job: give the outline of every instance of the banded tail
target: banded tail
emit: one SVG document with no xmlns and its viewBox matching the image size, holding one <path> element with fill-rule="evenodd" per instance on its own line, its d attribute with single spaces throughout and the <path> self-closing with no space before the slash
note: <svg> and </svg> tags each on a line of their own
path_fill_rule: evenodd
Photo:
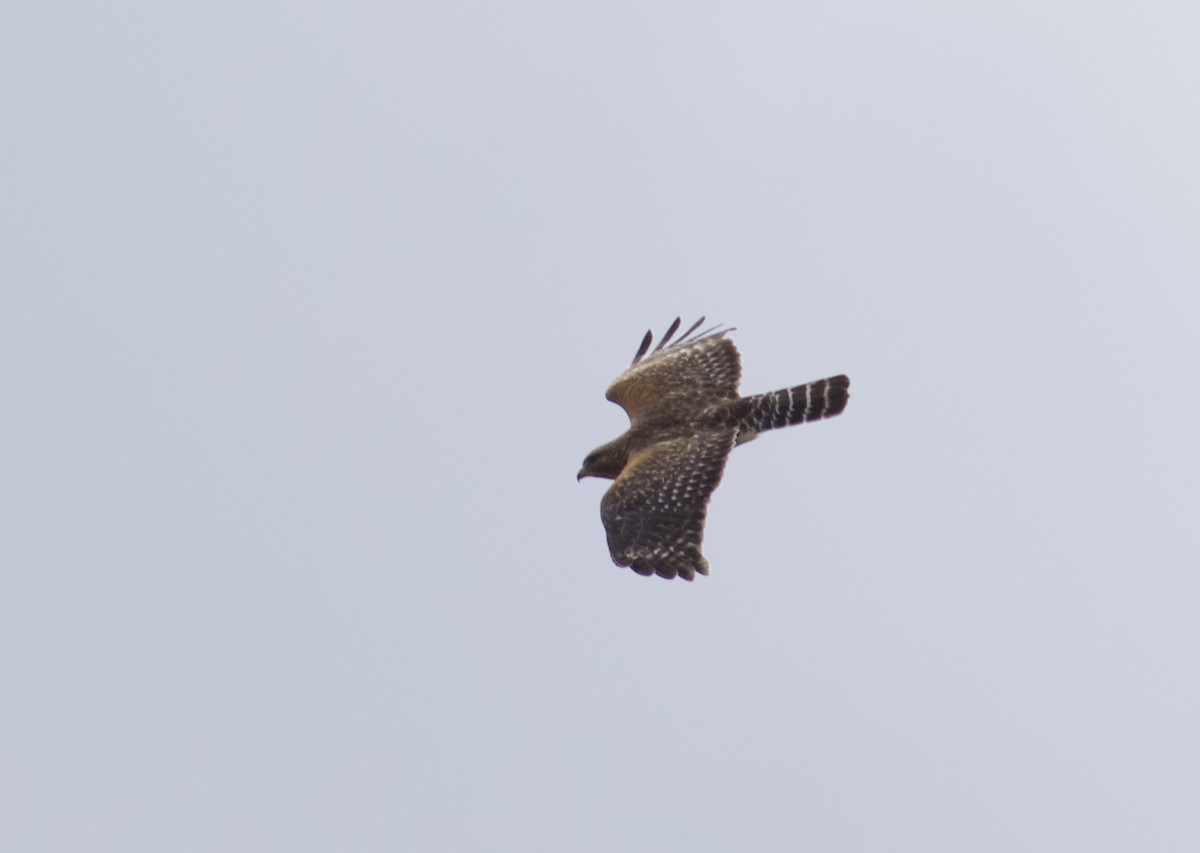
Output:
<svg viewBox="0 0 1200 853">
<path fill-rule="evenodd" d="M 848 402 L 850 380 L 845 374 L 772 392 L 742 398 L 735 406 L 737 436 L 736 443 L 740 444 L 752 439 L 760 432 L 835 416 L 843 412 Z"/>
</svg>

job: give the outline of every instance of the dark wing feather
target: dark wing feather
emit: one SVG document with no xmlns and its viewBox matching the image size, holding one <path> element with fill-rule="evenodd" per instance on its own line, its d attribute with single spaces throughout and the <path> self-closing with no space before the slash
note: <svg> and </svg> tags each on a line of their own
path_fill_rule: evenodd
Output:
<svg viewBox="0 0 1200 853">
<path fill-rule="evenodd" d="M 649 348 L 653 338 L 652 330 L 648 330 L 634 358 L 632 363 L 635 364 L 643 357 Z"/>
<path fill-rule="evenodd" d="M 666 440 L 636 454 L 602 498 L 601 511 L 611 555 L 617 565 L 630 567 L 639 574 L 692 580 L 697 572 L 708 575 L 708 565 L 701 551 L 708 499 L 721 480 L 726 459 L 733 445 L 733 430 L 713 430 Z"/>
<path fill-rule="evenodd" d="M 681 324 L 681 318 L 677 317 L 664 335 L 655 349 L 656 352 L 664 348 L 668 343 L 675 332 Z"/>
</svg>

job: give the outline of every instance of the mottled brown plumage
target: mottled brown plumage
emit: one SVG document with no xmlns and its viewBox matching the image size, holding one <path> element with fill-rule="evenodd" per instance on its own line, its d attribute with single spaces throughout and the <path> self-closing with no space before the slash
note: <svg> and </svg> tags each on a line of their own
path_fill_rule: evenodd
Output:
<svg viewBox="0 0 1200 853">
<path fill-rule="evenodd" d="M 587 456 L 577 478 L 593 476 L 615 480 L 600 502 L 611 557 L 618 566 L 629 566 L 639 574 L 692 580 L 697 572 L 708 575 L 708 564 L 701 552 L 707 502 L 721 478 L 730 449 L 767 430 L 841 414 L 848 400 L 849 379 L 844 375 L 746 398 L 739 397 L 740 359 L 734 343 L 724 336 L 731 330 L 714 328 L 697 333 L 703 317 L 673 343 L 668 343 L 681 324 L 677 317 L 652 353 L 647 355 L 653 336 L 648 331 L 630 367 L 610 385 L 605 397 L 622 406 L 630 417 L 630 430 Z"/>
</svg>

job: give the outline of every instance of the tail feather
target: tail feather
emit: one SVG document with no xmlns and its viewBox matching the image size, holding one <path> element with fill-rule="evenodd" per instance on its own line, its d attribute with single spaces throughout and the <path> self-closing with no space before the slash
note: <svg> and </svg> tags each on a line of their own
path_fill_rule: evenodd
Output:
<svg viewBox="0 0 1200 853">
<path fill-rule="evenodd" d="M 737 409 L 738 444 L 743 443 L 763 431 L 823 419 L 840 414 L 847 407 L 850 379 L 843 374 L 834 377 L 740 399 Z"/>
</svg>

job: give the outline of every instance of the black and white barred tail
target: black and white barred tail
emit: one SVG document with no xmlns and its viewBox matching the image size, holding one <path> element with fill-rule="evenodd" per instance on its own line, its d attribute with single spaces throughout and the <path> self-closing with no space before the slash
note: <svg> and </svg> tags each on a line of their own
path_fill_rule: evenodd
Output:
<svg viewBox="0 0 1200 853">
<path fill-rule="evenodd" d="M 831 417 L 842 413 L 848 403 L 850 379 L 843 374 L 833 377 L 775 391 L 743 398 L 735 406 L 737 444 L 752 440 L 759 432 Z"/>
</svg>

